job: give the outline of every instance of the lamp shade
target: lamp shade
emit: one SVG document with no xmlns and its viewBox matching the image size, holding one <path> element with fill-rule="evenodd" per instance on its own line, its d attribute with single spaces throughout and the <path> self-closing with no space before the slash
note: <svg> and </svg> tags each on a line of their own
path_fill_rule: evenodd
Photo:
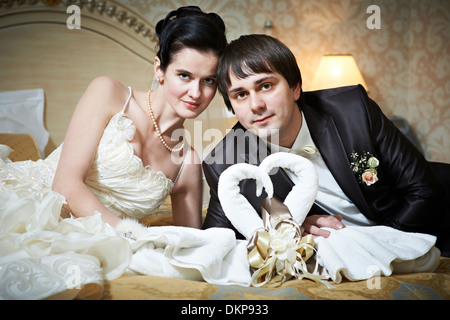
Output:
<svg viewBox="0 0 450 320">
<path fill-rule="evenodd" d="M 337 87 L 360 84 L 368 91 L 367 86 L 353 56 L 349 54 L 342 54 L 338 55 L 325 55 L 323 56 L 309 89 L 312 90 L 317 90 Z"/>
</svg>

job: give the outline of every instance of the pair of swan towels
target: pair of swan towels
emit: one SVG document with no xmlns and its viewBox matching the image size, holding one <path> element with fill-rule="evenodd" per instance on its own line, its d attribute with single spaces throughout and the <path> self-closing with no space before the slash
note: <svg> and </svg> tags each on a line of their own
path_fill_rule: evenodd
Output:
<svg viewBox="0 0 450 320">
<path fill-rule="evenodd" d="M 367 227 L 351 226 L 338 230 L 328 229 L 331 233 L 328 238 L 307 236 L 303 237 L 301 226 L 313 204 L 318 190 L 318 178 L 313 164 L 305 158 L 297 155 L 279 152 L 271 155 L 264 159 L 259 166 L 243 163 L 235 164 L 223 172 L 219 179 L 218 196 L 227 217 L 233 225 L 248 241 L 248 258 L 252 271 L 252 286 L 276 286 L 292 277 L 300 279 L 307 278 L 327 284 L 324 280 L 331 279 L 337 283 L 341 282 L 343 276 L 351 281 L 363 280 L 380 275 L 388 276 L 394 273 L 433 272 L 439 264 L 440 252 L 434 246 L 436 238 L 430 235 L 404 232 L 383 226 L 373 226 Z M 299 182 L 295 185 L 282 204 L 273 197 L 273 186 L 269 175 L 272 170 L 289 169 L 297 176 Z M 264 189 L 268 196 L 263 202 L 263 220 L 240 192 L 239 182 L 245 179 L 255 179 L 257 196 L 261 195 Z"/>
</svg>

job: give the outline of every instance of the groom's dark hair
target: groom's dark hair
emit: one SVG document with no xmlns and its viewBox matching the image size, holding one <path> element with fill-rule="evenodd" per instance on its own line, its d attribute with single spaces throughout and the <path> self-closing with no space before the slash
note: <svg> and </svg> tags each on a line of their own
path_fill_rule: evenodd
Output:
<svg viewBox="0 0 450 320">
<path fill-rule="evenodd" d="M 278 40 L 270 36 L 262 34 L 255 34 L 251 35 L 245 35 L 231 42 L 225 49 L 219 61 L 217 74 L 218 78 L 218 88 L 228 109 L 233 112 L 232 106 L 228 96 L 228 90 L 231 85 L 230 75 L 239 79 L 243 79 L 253 74 L 266 73 L 279 73 L 285 78 L 291 88 L 293 88 L 297 85 L 302 85 L 302 80 L 300 71 L 295 57 L 288 47 Z"/>
</svg>

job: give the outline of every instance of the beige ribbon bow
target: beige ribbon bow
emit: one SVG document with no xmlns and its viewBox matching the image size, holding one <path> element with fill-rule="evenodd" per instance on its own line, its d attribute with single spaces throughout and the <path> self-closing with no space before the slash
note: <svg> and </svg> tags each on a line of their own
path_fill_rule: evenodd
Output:
<svg viewBox="0 0 450 320">
<path fill-rule="evenodd" d="M 274 198 L 270 200 L 266 198 L 262 204 L 262 214 L 264 225 L 264 230 L 256 230 L 247 247 L 248 251 L 248 258 L 252 271 L 252 285 L 256 287 L 266 286 L 271 287 L 276 287 L 293 277 L 300 279 L 305 278 L 321 282 L 328 277 L 312 274 L 307 271 L 306 261 L 314 254 L 314 239 L 312 235 L 301 237 L 303 230 L 293 219 L 288 207 Z"/>
</svg>

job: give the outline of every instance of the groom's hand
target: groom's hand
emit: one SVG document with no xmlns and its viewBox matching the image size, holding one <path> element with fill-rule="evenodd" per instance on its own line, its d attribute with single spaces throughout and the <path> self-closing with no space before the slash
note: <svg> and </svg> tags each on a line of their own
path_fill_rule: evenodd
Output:
<svg viewBox="0 0 450 320">
<path fill-rule="evenodd" d="M 330 228 L 338 230 L 346 227 L 342 222 L 343 217 L 340 215 L 312 215 L 305 218 L 302 226 L 305 230 L 303 235 L 311 234 L 314 236 L 322 236 L 326 238 L 330 235 L 330 232 L 320 228 Z"/>
</svg>

